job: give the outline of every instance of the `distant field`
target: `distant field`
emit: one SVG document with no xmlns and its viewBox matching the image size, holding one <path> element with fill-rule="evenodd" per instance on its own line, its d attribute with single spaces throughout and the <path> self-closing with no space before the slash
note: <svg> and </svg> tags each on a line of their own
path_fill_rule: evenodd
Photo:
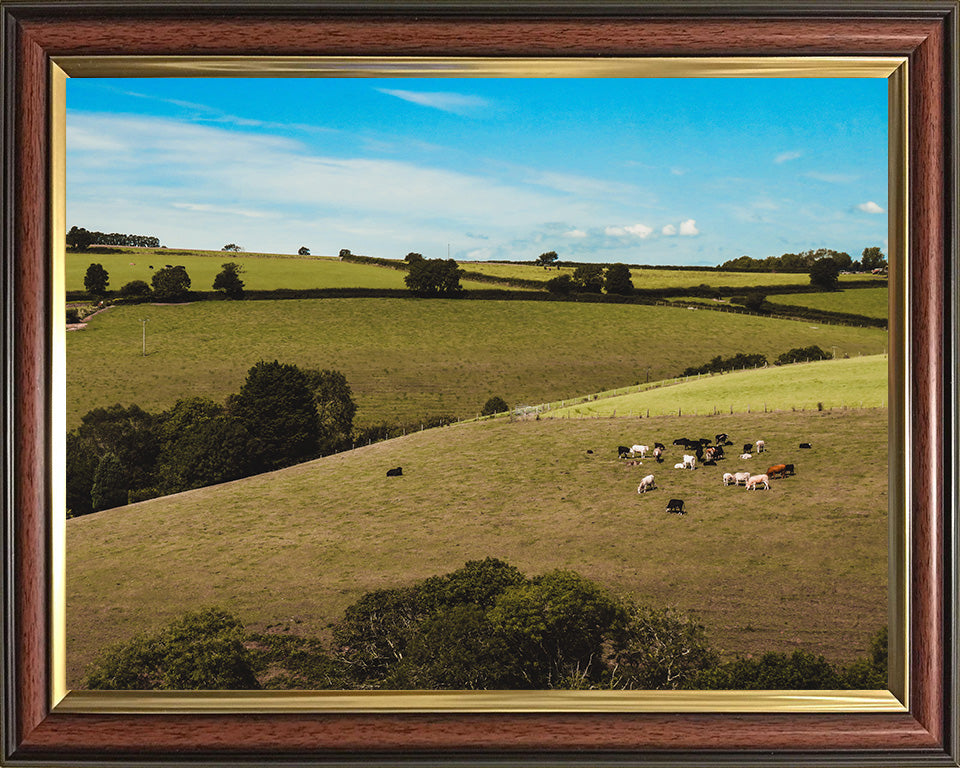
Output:
<svg viewBox="0 0 960 768">
<path fill-rule="evenodd" d="M 887 286 L 882 287 L 851 289 L 834 292 L 799 294 L 772 294 L 767 296 L 769 302 L 808 307 L 814 309 L 863 315 L 868 317 L 885 318 L 889 316 L 889 294 Z"/>
<path fill-rule="evenodd" d="M 135 403 L 153 412 L 169 407 L 180 397 L 203 395 L 220 401 L 240 387 L 249 368 L 261 359 L 343 371 L 359 406 L 356 423 L 400 423 L 434 415 L 474 418 L 490 396 L 499 395 L 512 405 L 541 403 L 674 376 L 690 365 L 701 365 L 717 355 L 760 352 L 771 359 L 792 348 L 816 344 L 851 356 L 882 353 L 887 345 L 885 331 L 665 307 L 547 302 L 426 300 L 414 299 L 337 299 L 241 302 L 199 302 L 183 305 L 115 306 L 92 318 L 84 330 L 67 333 L 67 427 L 74 428 L 83 414 L 97 406 Z M 147 319 L 147 357 L 141 356 L 142 318 Z"/>
<path fill-rule="evenodd" d="M 91 263 L 101 263 L 109 275 L 109 289 L 116 291 L 132 280 L 142 280 L 150 284 L 153 273 L 168 264 L 184 266 L 191 278 L 191 289 L 199 291 L 212 291 L 214 280 L 225 262 L 236 262 L 244 268 L 241 277 L 248 289 L 273 290 L 284 288 L 292 289 L 361 287 L 368 288 L 406 288 L 403 271 L 374 265 L 343 262 L 334 257 L 307 257 L 204 251 L 188 251 L 173 249 L 126 249 L 131 252 L 115 254 L 66 253 L 66 290 L 84 290 L 84 274 Z M 464 289 L 489 288 L 489 284 L 462 280 Z"/>
<path fill-rule="evenodd" d="M 888 403 L 888 358 L 884 355 L 870 356 L 779 366 L 692 378 L 679 384 L 553 409 L 541 415 L 545 418 L 562 418 L 663 415 L 721 413 L 772 410 L 817 410 L 819 403 L 826 409 L 849 407 L 885 407 Z"/>
<path fill-rule="evenodd" d="M 234 612 L 254 631 L 277 624 L 295 634 L 322 635 L 364 591 L 408 584 L 488 556 L 503 558 L 532 576 L 557 567 L 573 569 L 626 597 L 692 612 L 706 625 L 711 643 L 731 655 L 802 649 L 844 662 L 866 654 L 870 637 L 887 621 L 887 411 L 875 410 L 632 419 L 491 421 L 428 430 L 272 473 L 67 520 L 67 682 L 73 686 L 98 648 L 166 622 L 185 611 L 215 604 Z M 769 452 L 748 462 L 731 459 L 692 472 L 671 469 L 680 452 L 671 443 L 677 437 L 711 436 L 726 431 L 736 443 L 766 439 Z M 796 463 L 797 476 L 777 481 L 768 492 L 721 486 L 723 471 L 760 470 L 777 461 Z M 657 440 L 669 445 L 666 463 L 631 467 L 616 458 L 616 445 Z M 669 497 L 684 498 L 688 514 L 682 518 L 663 511 Z M 635 492 L 640 476 L 654 472 L 658 489 L 642 496 Z M 850 444 L 872 445 L 868 462 Z M 402 465 L 403 477 L 385 478 L 385 469 Z M 812 442 L 813 450 L 798 451 L 799 441 Z"/>
<path fill-rule="evenodd" d="M 631 271 L 632 282 L 636 288 L 663 288 L 694 287 L 704 284 L 715 287 L 723 286 L 740 287 L 809 284 L 809 278 L 807 274 L 778 273 L 722 272 L 706 270 L 684 270 L 642 269 L 634 267 Z M 564 273 L 573 275 L 574 267 L 565 267 L 545 269 L 531 264 L 508 264 L 492 262 L 459 262 L 461 267 L 467 270 L 500 277 L 545 281 Z M 863 279 L 872 279 L 869 275 L 840 276 L 841 281 Z M 873 278 L 885 285 L 886 278 Z"/>
</svg>

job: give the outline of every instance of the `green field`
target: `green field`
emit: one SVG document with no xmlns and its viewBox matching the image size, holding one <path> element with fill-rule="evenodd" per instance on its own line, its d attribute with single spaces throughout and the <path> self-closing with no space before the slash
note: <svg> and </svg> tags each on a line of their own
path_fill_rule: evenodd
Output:
<svg viewBox="0 0 960 768">
<path fill-rule="evenodd" d="M 704 284 L 715 287 L 721 286 L 742 287 L 808 284 L 810 279 L 807 274 L 698 270 L 675 270 L 631 267 L 631 278 L 635 288 L 681 288 L 694 287 Z M 492 262 L 459 262 L 462 269 L 503 278 L 546 281 L 561 274 L 573 274 L 574 267 L 545 268 L 531 264 L 515 264 Z M 845 275 L 840 277 L 841 281 L 875 279 L 880 284 L 886 285 L 886 278 L 874 277 L 867 275 Z"/>
<path fill-rule="evenodd" d="M 873 288 L 850 289 L 833 292 L 798 294 L 771 294 L 766 297 L 771 303 L 808 307 L 813 309 L 856 314 L 868 317 L 885 318 L 889 316 L 889 294 L 887 286 Z"/>
<path fill-rule="evenodd" d="M 677 384 L 611 397 L 599 397 L 588 402 L 554 408 L 543 413 L 542 417 L 559 418 L 664 415 L 758 412 L 766 410 L 817 410 L 819 404 L 824 408 L 866 408 L 885 407 L 888 403 L 888 360 L 886 355 L 868 356 L 803 363 L 689 378 Z"/>
<path fill-rule="evenodd" d="M 77 685 L 85 665 L 100 647 L 162 624 L 188 610 L 216 604 L 236 613 L 253 631 L 278 624 L 294 633 L 322 636 L 347 606 L 370 589 L 408 584 L 488 556 L 503 558 L 531 576 L 555 568 L 574 569 L 621 595 L 694 613 L 707 627 L 711 643 L 729 654 L 804 649 L 844 663 L 866 653 L 869 639 L 887 620 L 887 411 L 875 410 L 632 419 L 487 421 L 428 430 L 272 473 L 67 520 L 68 685 Z M 733 458 L 692 472 L 671 469 L 679 454 L 673 438 L 711 436 L 726 431 L 736 443 L 766 439 L 769 452 L 746 463 Z M 776 462 L 796 463 L 797 476 L 776 481 L 767 493 L 720 485 L 723 471 L 762 470 Z M 616 445 L 658 441 L 668 444 L 667 464 L 632 467 L 616 458 Z M 640 477 L 654 471 L 659 489 L 641 496 L 635 492 Z M 682 517 L 664 513 L 670 497 L 684 498 L 688 514 Z M 869 461 L 847 447 L 853 442 L 873 445 Z M 403 465 L 403 477 L 385 478 L 386 468 Z M 812 442 L 813 450 L 797 451 L 799 441 Z"/>
<path fill-rule="evenodd" d="M 132 280 L 143 280 L 149 284 L 156 270 L 168 264 L 184 266 L 191 278 L 191 290 L 212 292 L 214 279 L 226 261 L 242 265 L 241 277 L 247 289 L 262 290 L 361 287 L 365 288 L 404 289 L 405 272 L 387 267 L 339 261 L 336 257 L 306 257 L 209 251 L 192 251 L 157 249 L 127 249 L 121 254 L 66 253 L 66 290 L 84 291 L 84 276 L 90 263 L 100 263 L 109 273 L 109 289 L 116 291 Z M 465 289 L 490 288 L 488 284 L 465 280 L 461 282 Z"/>
<path fill-rule="evenodd" d="M 427 300 L 410 299 L 341 299 L 197 303 L 113 307 L 93 317 L 84 330 L 67 333 L 67 428 L 76 427 L 82 414 L 97 406 L 135 403 L 154 413 L 170 406 L 180 397 L 203 395 L 219 401 L 239 389 L 250 367 L 261 359 L 343 371 L 359 407 L 355 424 L 402 423 L 435 415 L 473 418 L 491 395 L 499 395 L 512 405 L 531 405 L 674 376 L 689 366 L 701 365 L 717 355 L 761 353 L 772 359 L 792 348 L 815 344 L 851 356 L 877 354 L 886 350 L 886 331 L 666 307 L 555 302 Z M 142 319 L 147 319 L 147 356 L 141 356 Z"/>
</svg>

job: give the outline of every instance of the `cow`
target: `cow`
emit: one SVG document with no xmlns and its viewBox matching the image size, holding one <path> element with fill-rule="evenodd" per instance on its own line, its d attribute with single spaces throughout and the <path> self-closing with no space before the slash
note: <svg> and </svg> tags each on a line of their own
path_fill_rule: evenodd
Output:
<svg viewBox="0 0 960 768">
<path fill-rule="evenodd" d="M 639 454 L 640 458 L 645 458 L 645 454 L 649 449 L 649 447 L 645 445 L 637 445 L 632 445 L 631 452 L 634 456 L 635 455 Z"/>
<path fill-rule="evenodd" d="M 722 482 L 724 486 L 727 486 L 736 484 L 736 480 L 734 475 L 730 473 L 724 473 L 722 477 Z"/>
<path fill-rule="evenodd" d="M 800 449 L 811 449 L 811 446 L 812 447 L 810 443 L 800 443 L 799 446 Z"/>
<path fill-rule="evenodd" d="M 663 450 L 660 446 L 656 446 L 653 451 L 653 456 L 657 463 L 663 463 L 662 453 L 663 455 Z"/>
<path fill-rule="evenodd" d="M 742 460 L 745 460 L 752 459 L 752 454 L 748 453 L 742 453 L 739 458 Z"/>
<path fill-rule="evenodd" d="M 663 443 L 658 442 L 654 442 L 654 447 L 655 449 L 659 448 L 661 451 L 665 451 L 666 447 Z"/>
<path fill-rule="evenodd" d="M 683 465 L 685 468 L 694 469 L 696 468 L 696 461 L 697 457 L 690 455 L 683 455 Z"/>
<path fill-rule="evenodd" d="M 728 435 L 725 433 L 716 434 L 714 442 L 718 445 L 723 445 L 728 439 Z"/>
<path fill-rule="evenodd" d="M 735 484 L 740 485 L 741 483 L 746 484 L 750 477 L 751 476 L 749 472 L 739 472 L 734 474 Z"/>
<path fill-rule="evenodd" d="M 763 485 L 765 490 L 769 490 L 770 486 L 769 481 L 769 477 L 765 474 L 751 476 L 747 481 L 745 489 L 751 490 L 755 490 L 758 485 Z"/>
<path fill-rule="evenodd" d="M 783 477 L 786 471 L 786 464 L 777 464 L 769 467 L 766 473 L 770 478 Z"/>
<path fill-rule="evenodd" d="M 387 470 L 386 475 L 387 477 L 402 476 L 402 467 L 398 467 Z"/>
<path fill-rule="evenodd" d="M 788 475 L 788 474 L 792 476 L 796 474 L 794 464 L 785 464 L 784 476 Z"/>
<path fill-rule="evenodd" d="M 669 513 L 674 513 L 680 515 L 685 515 L 684 506 L 684 501 L 680 499 L 670 499 L 665 510 Z"/>
<path fill-rule="evenodd" d="M 757 453 L 761 453 L 764 452 L 765 448 L 765 441 L 763 440 L 758 440 L 757 439 L 756 444 Z"/>
<path fill-rule="evenodd" d="M 617 450 L 619 458 L 624 458 L 628 456 L 631 452 L 629 447 L 620 445 Z"/>
<path fill-rule="evenodd" d="M 743 453 L 748 453 L 752 452 L 753 448 L 753 443 L 743 444 Z"/>
<path fill-rule="evenodd" d="M 649 474 L 648 476 L 643 477 L 638 487 L 637 492 L 640 494 L 642 494 L 649 490 L 655 489 L 654 476 Z"/>
<path fill-rule="evenodd" d="M 675 469 L 684 469 L 685 467 L 686 466 L 682 463 L 676 463 L 674 466 Z"/>
<path fill-rule="evenodd" d="M 714 458 L 718 460 L 725 458 L 724 448 L 719 445 L 714 447 Z"/>
</svg>

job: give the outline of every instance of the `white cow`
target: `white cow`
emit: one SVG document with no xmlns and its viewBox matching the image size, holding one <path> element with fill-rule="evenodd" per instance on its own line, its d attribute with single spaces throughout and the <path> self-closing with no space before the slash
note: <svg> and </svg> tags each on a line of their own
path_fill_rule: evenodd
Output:
<svg viewBox="0 0 960 768">
<path fill-rule="evenodd" d="M 740 486 L 741 482 L 746 484 L 750 477 L 750 472 L 739 472 L 734 474 L 735 484 Z"/>
<path fill-rule="evenodd" d="M 696 465 L 696 455 L 683 455 L 683 466 L 691 469 L 695 469 Z"/>
<path fill-rule="evenodd" d="M 649 447 L 645 445 L 635 445 L 631 447 L 631 452 L 635 455 L 639 454 L 640 458 L 645 458 L 645 454 L 649 449 Z"/>
<path fill-rule="evenodd" d="M 686 466 L 682 463 L 676 463 L 674 466 L 675 469 L 684 469 L 685 467 Z"/>
<path fill-rule="evenodd" d="M 724 473 L 722 477 L 722 482 L 725 487 L 731 484 L 736 484 L 735 476 L 730 473 Z"/>
<path fill-rule="evenodd" d="M 655 488 L 654 479 L 654 475 L 649 475 L 642 478 L 637 490 L 640 494 L 644 493 L 648 490 L 651 490 Z"/>
<path fill-rule="evenodd" d="M 765 490 L 769 490 L 770 487 L 769 482 L 769 478 L 767 474 L 753 475 L 747 480 L 746 487 L 748 490 L 752 490 L 756 489 L 757 485 L 763 485 Z"/>
<path fill-rule="evenodd" d="M 739 458 L 743 460 L 747 460 L 752 458 L 752 454 L 748 453 L 742 453 Z"/>
<path fill-rule="evenodd" d="M 765 440 L 757 440 L 755 446 L 756 444 L 756 453 L 760 453 L 764 452 L 765 448 Z"/>
</svg>

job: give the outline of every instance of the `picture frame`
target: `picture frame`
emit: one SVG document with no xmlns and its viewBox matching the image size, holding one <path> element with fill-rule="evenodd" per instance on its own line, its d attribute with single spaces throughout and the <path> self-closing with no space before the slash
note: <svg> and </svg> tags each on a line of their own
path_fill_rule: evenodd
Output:
<svg viewBox="0 0 960 768">
<path fill-rule="evenodd" d="M 465 764 L 783 765 L 787 764 L 958 765 L 957 550 L 957 2 L 822 2 L 701 4 L 689 3 L 494 3 L 206 2 L 22 2 L 2 1 L 3 271 L 4 415 L 4 590 L 3 763 L 13 765 L 86 764 L 284 763 L 336 765 Z M 87 76 L 116 70 L 126 56 L 174 67 L 181 61 L 206 62 L 212 73 L 264 58 L 288 57 L 293 66 L 304 56 L 473 58 L 738 57 L 746 61 L 772 57 L 903 57 L 907 175 L 902 190 L 891 187 L 890 211 L 905 210 L 904 342 L 909 361 L 903 390 L 907 417 L 890 439 L 910 448 L 902 491 L 910 528 L 890 546 L 905 555 L 904 638 L 892 644 L 891 657 L 901 656 L 904 706 L 875 711 L 805 711 L 668 704 L 634 712 L 585 705 L 515 707 L 508 697 L 494 697 L 472 708 L 439 708 L 435 701 L 368 706 L 361 701 L 319 712 L 285 692 L 279 705 L 224 695 L 203 701 L 167 694 L 143 695 L 132 705 L 61 696 L 54 674 L 64 643 L 52 609 L 64 589 L 56 576 L 63 557 L 55 548 L 58 467 L 50 437 L 63 427 L 55 408 L 59 373 L 51 349 L 55 279 L 50 268 L 54 231 L 62 230 L 63 190 L 50 185 L 51 168 L 62 160 L 62 127 L 50 119 L 64 67 Z"/>
</svg>

